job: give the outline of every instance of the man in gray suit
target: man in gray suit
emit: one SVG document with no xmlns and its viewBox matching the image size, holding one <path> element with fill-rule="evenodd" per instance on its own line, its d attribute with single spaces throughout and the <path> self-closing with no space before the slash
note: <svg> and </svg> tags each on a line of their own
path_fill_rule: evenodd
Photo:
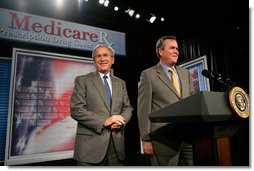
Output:
<svg viewBox="0 0 254 171">
<path fill-rule="evenodd" d="M 122 166 L 125 156 L 124 128 L 130 119 L 132 114 L 132 108 L 129 101 L 125 83 L 124 81 L 110 74 L 110 71 L 115 59 L 115 54 L 113 49 L 109 46 L 101 44 L 95 47 L 92 53 L 92 55 L 97 71 L 84 75 L 78 76 L 75 80 L 75 84 L 71 98 L 71 117 L 78 121 L 74 154 L 74 159 L 77 160 L 77 165 L 88 166 L 102 166 L 106 165 Z"/>
<path fill-rule="evenodd" d="M 181 135 L 176 136 L 177 132 L 172 124 L 168 123 L 151 123 L 148 117 L 150 113 L 161 109 L 168 105 L 172 104 L 195 93 L 190 72 L 185 69 L 175 65 L 177 62 L 179 54 L 177 41 L 175 37 L 171 36 L 163 36 L 156 42 L 156 53 L 160 60 L 158 64 L 148 69 L 144 70 L 141 74 L 140 81 L 138 87 L 138 118 L 140 134 L 142 142 L 142 147 L 145 154 L 151 155 L 151 163 L 155 166 L 164 166 L 193 165 L 193 160 L 192 149 L 192 145 L 181 140 Z M 173 68 L 174 73 L 168 71 Z M 177 79 L 173 81 L 173 73 L 175 77 Z M 178 85 L 174 86 L 173 82 L 174 82 Z"/>
</svg>

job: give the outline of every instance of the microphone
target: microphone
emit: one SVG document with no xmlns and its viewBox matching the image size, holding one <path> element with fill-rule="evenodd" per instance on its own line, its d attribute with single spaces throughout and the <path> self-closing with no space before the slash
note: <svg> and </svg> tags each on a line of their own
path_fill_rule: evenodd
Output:
<svg viewBox="0 0 254 171">
<path fill-rule="evenodd" d="M 214 80 L 223 85 L 226 87 L 227 87 L 227 89 L 231 88 L 234 84 L 230 79 L 230 78 L 225 79 L 225 78 L 221 76 L 221 74 L 211 71 L 209 71 L 205 69 L 203 69 L 201 73 L 201 74 L 207 78 Z"/>
<path fill-rule="evenodd" d="M 201 71 L 203 72 L 201 72 L 203 76 L 204 76 L 210 79 L 213 79 L 223 84 L 224 84 L 224 81 L 223 83 L 222 78 L 220 74 L 218 73 L 214 73 L 216 72 L 209 71 L 205 69 L 203 70 Z"/>
</svg>

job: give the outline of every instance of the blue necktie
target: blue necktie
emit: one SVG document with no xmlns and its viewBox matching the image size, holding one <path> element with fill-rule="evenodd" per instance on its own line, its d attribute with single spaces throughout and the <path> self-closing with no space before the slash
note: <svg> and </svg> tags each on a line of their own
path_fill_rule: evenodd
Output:
<svg viewBox="0 0 254 171">
<path fill-rule="evenodd" d="M 110 88 L 107 80 L 108 77 L 105 75 L 103 76 L 104 82 L 104 84 L 106 92 L 107 98 L 111 109 L 112 100 Z"/>
</svg>

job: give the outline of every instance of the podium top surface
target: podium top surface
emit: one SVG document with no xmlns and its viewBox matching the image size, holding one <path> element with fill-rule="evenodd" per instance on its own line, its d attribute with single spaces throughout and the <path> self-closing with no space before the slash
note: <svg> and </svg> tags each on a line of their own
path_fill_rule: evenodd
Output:
<svg viewBox="0 0 254 171">
<path fill-rule="evenodd" d="M 160 110 L 153 112 L 149 115 L 149 119 L 153 122 L 161 122 L 166 123 L 164 122 L 178 123 L 213 122 L 221 122 L 230 120 L 234 114 L 229 104 L 228 98 L 228 94 L 223 92 L 214 92 L 202 91 L 195 94 L 173 104 L 169 105 L 165 107 Z"/>
</svg>

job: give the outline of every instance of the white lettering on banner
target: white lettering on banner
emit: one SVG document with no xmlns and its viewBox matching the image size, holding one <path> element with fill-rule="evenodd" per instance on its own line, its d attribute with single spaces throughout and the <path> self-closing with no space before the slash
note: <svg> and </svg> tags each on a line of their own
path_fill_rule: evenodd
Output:
<svg viewBox="0 0 254 171">
<path fill-rule="evenodd" d="M 39 16 L 16 11 L 0 8 L 0 38 L 15 40 L 20 41 L 24 41 L 55 46 L 85 50 L 91 51 L 96 45 L 104 43 L 109 45 L 113 47 L 118 55 L 126 55 L 125 44 L 125 33 L 118 32 L 85 25 L 78 24 L 60 20 Z"/>
<path fill-rule="evenodd" d="M 109 43 L 107 40 L 107 35 L 108 37 L 107 33 L 103 32 L 99 32 L 100 34 L 100 38 L 99 42 L 104 43 L 104 42 L 109 45 L 112 46 L 113 44 L 114 43 Z"/>
<path fill-rule="evenodd" d="M 54 37 L 53 42 L 54 43 L 61 45 L 68 46 L 66 47 L 71 47 L 72 43 L 73 42 L 65 39 L 64 39 L 56 37 Z"/>
<path fill-rule="evenodd" d="M 0 32 L 1 34 L 2 32 L 4 36 L 14 38 L 14 39 L 16 38 L 25 39 L 29 41 L 38 40 L 36 41 L 50 42 L 51 40 L 52 39 L 48 37 L 44 37 L 39 35 L 34 35 L 27 33 L 29 32 L 24 33 L 20 33 L 8 31 L 4 31 L 1 27 Z"/>
</svg>

